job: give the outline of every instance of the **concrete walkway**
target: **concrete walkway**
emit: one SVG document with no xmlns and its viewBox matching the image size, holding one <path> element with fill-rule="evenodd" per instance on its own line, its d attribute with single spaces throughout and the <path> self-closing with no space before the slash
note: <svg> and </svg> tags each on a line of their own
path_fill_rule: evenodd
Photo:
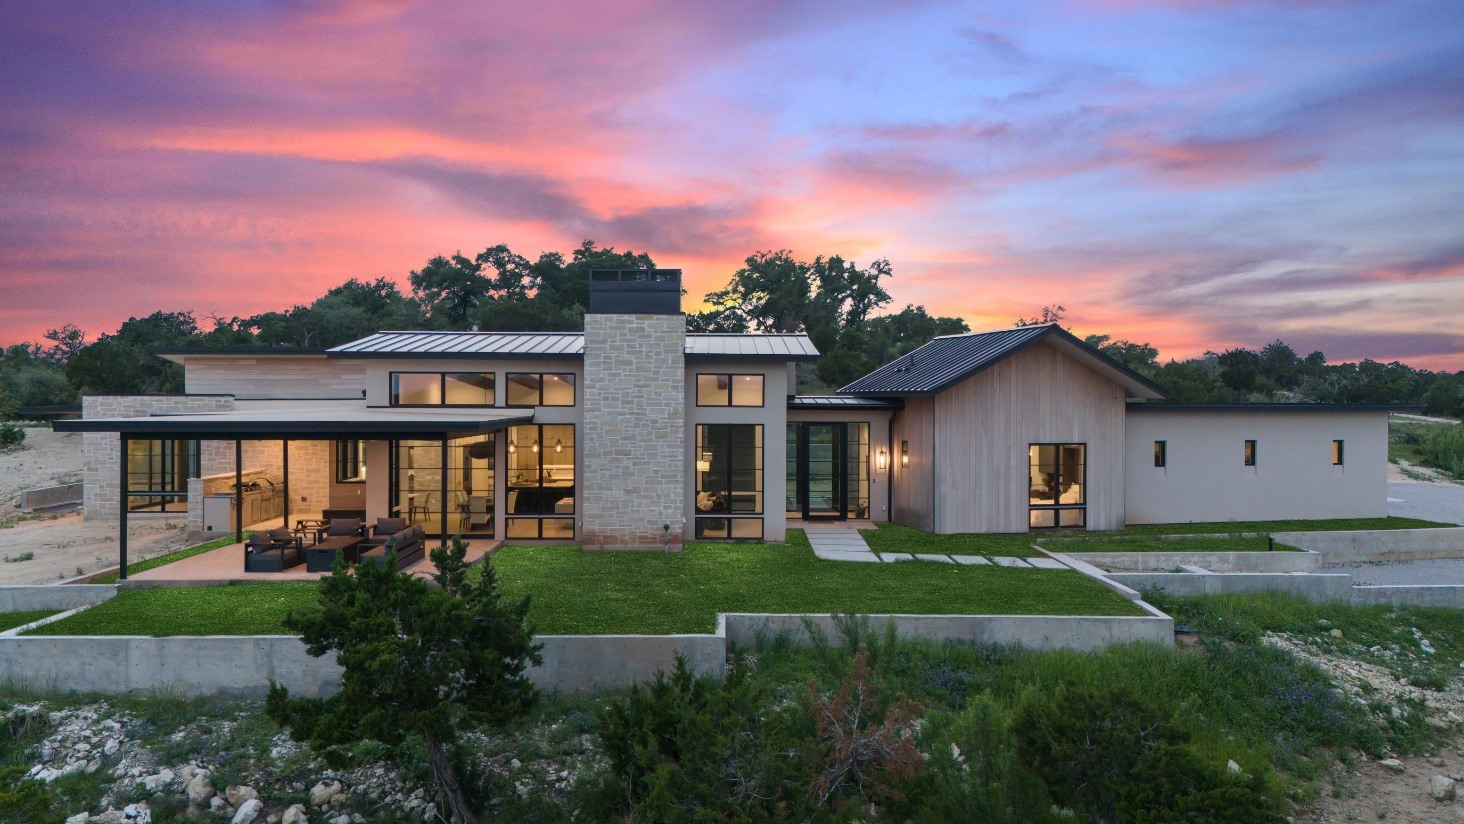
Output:
<svg viewBox="0 0 1464 824">
<path fill-rule="evenodd" d="M 874 552 L 854 525 L 838 522 L 805 522 L 796 527 L 804 530 L 816 556 L 822 560 L 874 563 L 882 562 L 886 563 L 919 561 L 966 565 L 994 565 L 1013 568 L 1066 569 L 1064 565 L 1048 558 L 1020 558 L 1001 556 L 986 557 L 970 555 L 951 555 L 935 553 Z"/>
</svg>

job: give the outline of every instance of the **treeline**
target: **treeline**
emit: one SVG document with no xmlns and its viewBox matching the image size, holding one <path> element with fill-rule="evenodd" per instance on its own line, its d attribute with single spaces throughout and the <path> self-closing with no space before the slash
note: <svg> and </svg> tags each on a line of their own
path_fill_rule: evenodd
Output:
<svg viewBox="0 0 1464 824">
<path fill-rule="evenodd" d="M 0 357 L 0 419 L 13 416 L 18 407 L 75 403 L 79 395 L 182 392 L 182 367 L 152 356 L 157 349 L 186 347 L 271 347 L 330 348 L 384 329 L 421 329 L 507 331 L 576 331 L 582 329 L 591 268 L 653 268 L 650 255 L 601 247 L 587 240 L 567 256 L 549 251 L 532 260 L 498 244 L 470 258 L 460 253 L 434 257 L 409 275 L 409 293 L 389 279 L 348 280 L 310 303 L 248 317 L 198 319 L 191 311 L 159 312 L 124 322 L 117 331 L 89 342 L 73 324 L 46 333 L 45 342 L 11 345 Z M 889 261 L 878 260 L 862 267 L 835 254 L 801 261 L 785 250 L 752 254 L 724 288 L 705 295 L 708 310 L 687 315 L 690 331 L 807 333 L 823 356 L 799 374 L 801 392 L 832 390 L 938 336 L 970 331 L 962 318 L 930 315 L 923 306 L 908 305 L 893 313 L 887 285 L 893 274 Z M 1464 416 L 1464 374 L 1418 370 L 1398 362 L 1329 364 L 1319 351 L 1302 357 L 1280 340 L 1257 351 L 1238 349 L 1161 363 L 1155 346 L 1095 334 L 1087 341 L 1168 389 L 1174 401 L 1310 401 L 1426 404 L 1430 414 Z M 1061 322 L 1062 307 L 1047 307 L 1035 319 L 1018 318 L 1017 323 Z"/>
</svg>

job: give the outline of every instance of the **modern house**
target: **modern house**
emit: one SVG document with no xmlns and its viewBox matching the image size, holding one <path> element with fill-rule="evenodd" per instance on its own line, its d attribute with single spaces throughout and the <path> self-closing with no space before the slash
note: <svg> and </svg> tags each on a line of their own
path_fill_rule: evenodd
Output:
<svg viewBox="0 0 1464 824">
<path fill-rule="evenodd" d="M 184 396 L 86 397 L 81 420 L 56 422 L 56 429 L 85 432 L 86 518 L 185 510 L 192 533 L 221 533 L 344 509 L 407 519 L 430 534 L 527 541 L 573 541 L 590 548 L 672 548 L 687 540 L 782 540 L 789 521 L 824 519 L 890 520 L 934 532 L 1016 532 L 1052 528 L 1117 529 L 1128 523 L 1242 519 L 1358 517 L 1386 515 L 1386 407 L 1307 405 L 1192 406 L 1162 403 L 1164 390 L 1052 324 L 939 338 L 827 396 L 797 396 L 795 366 L 819 356 L 805 335 L 699 334 L 686 332 L 678 269 L 592 272 L 584 333 L 384 331 L 330 350 L 194 349 L 159 353 L 185 367 Z"/>
</svg>

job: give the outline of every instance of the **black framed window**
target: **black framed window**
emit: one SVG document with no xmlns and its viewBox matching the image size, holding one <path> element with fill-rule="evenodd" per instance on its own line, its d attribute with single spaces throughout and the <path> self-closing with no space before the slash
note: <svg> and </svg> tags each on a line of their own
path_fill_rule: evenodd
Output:
<svg viewBox="0 0 1464 824">
<path fill-rule="evenodd" d="M 1065 443 L 1029 444 L 1029 527 L 1035 529 L 1069 527 L 1084 527 L 1086 523 L 1086 445 Z"/>
<path fill-rule="evenodd" d="M 506 376 L 507 390 L 506 405 L 510 407 L 573 407 L 576 402 L 576 376 L 572 373 L 531 373 L 509 372 Z"/>
<path fill-rule="evenodd" d="M 127 443 L 127 477 L 126 506 L 129 511 L 186 511 L 188 479 L 199 477 L 199 442 L 195 440 L 145 440 L 129 439 Z"/>
<path fill-rule="evenodd" d="M 531 424 L 512 427 L 508 430 L 507 456 L 506 517 L 505 533 L 507 538 L 573 540 L 575 533 L 576 494 L 575 426 L 567 424 Z"/>
<path fill-rule="evenodd" d="M 365 459 L 364 442 L 357 440 L 337 440 L 335 444 L 336 455 L 335 466 L 335 482 L 341 484 L 365 482 Z"/>
<path fill-rule="evenodd" d="M 1344 454 L 1345 442 L 1339 439 L 1332 441 L 1332 464 L 1335 466 L 1342 466 L 1344 463 Z"/>
<path fill-rule="evenodd" d="M 1257 440 L 1245 440 L 1243 447 L 1243 457 L 1244 465 L 1248 467 L 1252 467 L 1256 466 L 1257 458 Z"/>
<path fill-rule="evenodd" d="M 495 373 L 461 372 L 445 373 L 435 372 L 391 372 L 390 377 L 390 406 L 494 406 L 496 402 Z"/>
<path fill-rule="evenodd" d="M 1155 440 L 1153 448 L 1153 454 L 1154 466 L 1157 468 L 1163 468 L 1167 466 L 1167 442 L 1162 440 Z"/>
<path fill-rule="evenodd" d="M 728 538 L 761 539 L 763 532 L 763 426 L 756 424 L 703 424 L 696 427 L 696 513 L 695 536 L 700 539 L 719 539 Z"/>
<path fill-rule="evenodd" d="M 697 374 L 696 379 L 696 406 L 761 407 L 765 405 L 764 392 L 764 376 L 760 374 Z"/>
</svg>

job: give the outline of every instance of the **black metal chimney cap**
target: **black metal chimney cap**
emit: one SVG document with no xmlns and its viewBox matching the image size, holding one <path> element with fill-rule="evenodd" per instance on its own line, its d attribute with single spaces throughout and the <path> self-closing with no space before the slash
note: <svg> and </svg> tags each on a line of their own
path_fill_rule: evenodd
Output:
<svg viewBox="0 0 1464 824">
<path fill-rule="evenodd" d="M 587 311 L 594 314 L 681 314 L 681 269 L 596 269 L 589 272 L 589 304 Z"/>
</svg>

